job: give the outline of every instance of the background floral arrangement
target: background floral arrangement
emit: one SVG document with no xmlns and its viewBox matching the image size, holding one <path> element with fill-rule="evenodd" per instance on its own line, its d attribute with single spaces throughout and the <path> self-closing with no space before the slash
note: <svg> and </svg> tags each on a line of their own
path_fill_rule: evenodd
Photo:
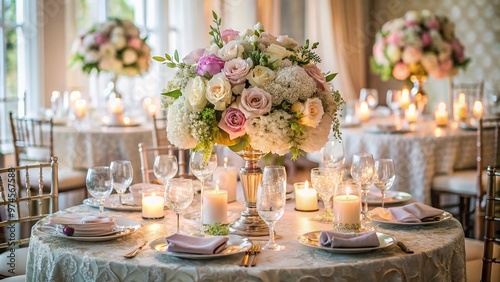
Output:
<svg viewBox="0 0 500 282">
<path fill-rule="evenodd" d="M 229 29 L 220 31 L 221 19 L 213 12 L 215 27 L 211 26 L 212 45 L 193 51 L 180 61 L 177 51 L 171 56 L 167 54 L 152 58 L 178 70 L 174 78 L 168 83 L 164 94 L 168 111 L 167 137 L 176 147 L 210 150 L 215 143 L 230 147 L 235 153 L 248 147 L 268 153 L 283 155 L 291 150 L 293 158 L 297 158 L 303 151 L 310 152 L 317 151 L 327 142 L 330 131 L 333 127 L 336 138 L 341 138 L 338 128 L 337 107 L 344 101 L 338 91 L 334 91 L 329 84 L 336 74 L 323 74 L 317 66 L 321 59 L 313 51 L 319 43 L 300 45 L 293 39 L 285 35 L 276 37 L 266 32 L 259 22 L 254 28 L 239 32 Z"/>
<path fill-rule="evenodd" d="M 381 76 L 383 80 L 388 80 L 391 76 L 399 80 L 404 80 L 413 75 L 430 76 L 437 79 L 455 75 L 460 67 L 466 67 L 470 59 L 466 58 L 464 54 L 464 47 L 454 34 L 454 24 L 445 17 L 433 15 L 427 9 L 420 12 L 414 11 L 408 11 L 404 17 L 391 20 L 384 24 L 376 36 L 371 62 L 372 70 Z"/>
<path fill-rule="evenodd" d="M 74 46 L 75 50 L 71 65 L 80 62 L 83 72 L 89 73 L 94 69 L 98 71 L 107 71 L 116 74 L 130 76 L 134 76 L 146 72 L 149 68 L 151 59 L 150 50 L 144 39 L 140 37 L 140 31 L 130 20 L 124 20 L 114 19 L 106 22 L 94 25 L 92 28 L 77 39 Z"/>
</svg>

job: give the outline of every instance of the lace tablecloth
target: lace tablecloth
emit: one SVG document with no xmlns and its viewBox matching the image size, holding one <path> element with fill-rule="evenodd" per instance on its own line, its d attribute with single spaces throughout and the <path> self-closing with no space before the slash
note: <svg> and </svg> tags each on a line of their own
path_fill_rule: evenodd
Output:
<svg viewBox="0 0 500 282">
<path fill-rule="evenodd" d="M 394 228 L 378 226 L 377 231 L 391 235 L 416 251 L 414 254 L 405 254 L 395 244 L 385 248 L 367 253 L 355 254 L 337 254 L 302 245 L 297 241 L 298 236 L 310 231 L 331 229 L 331 225 L 312 221 L 309 219 L 320 212 L 307 213 L 294 211 L 295 204 L 289 200 L 284 216 L 277 222 L 276 231 L 279 237 L 278 243 L 286 246 L 286 250 L 281 252 L 261 251 L 256 267 L 243 267 L 237 266 L 244 254 L 238 254 L 212 260 L 190 260 L 177 258 L 158 253 L 147 247 L 131 260 L 121 256 L 146 240 L 149 242 L 175 233 L 175 213 L 166 209 L 164 220 L 143 220 L 138 212 L 108 212 L 115 215 L 128 217 L 142 222 L 142 228 L 134 234 L 106 242 L 80 242 L 53 237 L 39 231 L 34 227 L 29 249 L 27 275 L 28 281 L 288 281 L 465 281 L 465 256 L 463 231 L 461 225 L 454 219 L 432 225 Z M 81 205 L 61 212 L 97 212 L 97 209 Z M 243 210 L 243 206 L 239 201 L 229 205 L 229 211 Z M 182 217 L 181 229 L 193 226 Z M 189 211 L 194 211 L 200 206 L 194 202 Z"/>
<path fill-rule="evenodd" d="M 387 134 L 368 132 L 374 124 L 390 123 L 390 120 L 375 119 L 359 127 L 341 128 L 343 142 L 346 156 L 345 165 L 350 166 L 352 159 L 352 155 L 359 152 L 367 152 L 373 154 L 374 158 L 392 158 L 396 166 L 396 180 L 391 190 L 395 190 L 410 193 L 419 201 L 430 204 L 430 190 L 433 177 L 439 174 L 449 174 L 456 170 L 472 168 L 476 166 L 477 149 L 476 145 L 477 135 L 475 130 L 467 130 L 459 128 L 456 124 L 445 127 L 436 127 L 433 121 L 421 121 L 411 126 L 412 132 L 397 134 Z M 483 152 L 485 165 L 493 162 L 493 146 L 493 130 L 486 130 L 484 134 Z M 321 162 L 320 152 L 307 155 L 310 160 Z"/>
<path fill-rule="evenodd" d="M 142 142 L 148 145 L 152 145 L 152 128 L 145 126 L 123 127 L 109 127 L 99 126 L 78 130 L 74 127 L 62 126 L 55 126 L 53 130 L 54 132 L 54 154 L 59 157 L 59 165 L 79 169 L 87 170 L 91 166 L 109 165 L 113 160 L 127 160 L 131 161 L 134 171 L 134 176 L 133 183 L 142 182 L 141 172 L 140 157 L 138 149 L 138 144 Z"/>
</svg>

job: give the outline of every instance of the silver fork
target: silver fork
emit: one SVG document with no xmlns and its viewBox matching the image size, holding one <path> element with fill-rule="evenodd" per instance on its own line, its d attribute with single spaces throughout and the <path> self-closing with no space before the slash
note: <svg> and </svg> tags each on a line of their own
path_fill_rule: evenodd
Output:
<svg viewBox="0 0 500 282">
<path fill-rule="evenodd" d="M 147 241 L 146 241 L 134 250 L 128 253 L 123 255 L 126 258 L 132 258 L 136 256 L 139 252 L 147 243 Z"/>
</svg>

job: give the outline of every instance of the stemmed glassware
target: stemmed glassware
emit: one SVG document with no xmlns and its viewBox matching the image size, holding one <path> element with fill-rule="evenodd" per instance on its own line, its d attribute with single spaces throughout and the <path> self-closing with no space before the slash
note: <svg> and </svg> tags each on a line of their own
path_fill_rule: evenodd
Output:
<svg viewBox="0 0 500 282">
<path fill-rule="evenodd" d="M 336 185 L 341 181 L 343 172 L 342 170 L 337 170 L 330 168 L 322 167 L 324 168 L 313 168 L 311 171 L 311 179 L 312 185 L 317 192 L 321 200 L 323 201 L 325 209 L 324 212 L 316 216 L 313 220 L 324 222 L 333 222 L 333 217 L 331 201 L 333 194 L 334 194 Z"/>
<path fill-rule="evenodd" d="M 391 188 L 394 183 L 395 179 L 395 168 L 394 163 L 392 159 L 376 159 L 374 165 L 375 170 L 374 181 L 374 185 L 381 191 L 382 197 L 382 207 L 384 207 L 384 203 L 386 195 L 387 190 Z"/>
<path fill-rule="evenodd" d="M 153 171 L 155 176 L 164 186 L 168 184 L 168 181 L 176 175 L 178 171 L 178 165 L 177 158 L 172 155 L 158 155 L 155 159 L 153 167 Z"/>
<path fill-rule="evenodd" d="M 398 114 L 400 109 L 401 90 L 393 89 L 391 89 L 387 91 L 386 99 L 386 103 L 387 105 L 391 110 L 394 114 Z"/>
<path fill-rule="evenodd" d="M 257 199 L 256 206 L 259 216 L 265 221 L 269 228 L 269 242 L 261 249 L 279 251 L 284 250 L 286 246 L 279 245 L 275 242 L 274 229 L 276 223 L 283 215 L 286 202 L 286 190 L 287 178 L 285 168 L 284 166 L 265 166 L 263 172 L 263 177 L 259 185 L 257 193 Z"/>
<path fill-rule="evenodd" d="M 343 166 L 345 158 L 344 157 L 344 149 L 342 143 L 338 140 L 332 137 L 328 141 L 321 150 L 322 156 L 322 161 L 325 167 L 335 169 L 339 169 Z"/>
<path fill-rule="evenodd" d="M 201 184 L 200 210 L 200 222 L 201 226 L 200 228 L 200 232 L 203 233 L 204 224 L 203 223 L 203 202 L 204 186 L 205 180 L 209 178 L 213 174 L 217 167 L 217 155 L 215 149 L 213 148 L 207 159 L 205 156 L 205 152 L 206 151 L 202 150 L 191 152 L 190 161 L 189 165 L 192 173 L 200 180 Z"/>
<path fill-rule="evenodd" d="M 173 178 L 168 181 L 168 185 L 165 191 L 165 195 L 166 205 L 176 213 L 177 217 L 177 233 L 179 233 L 179 219 L 180 213 L 186 209 L 192 202 L 194 197 L 192 180 L 190 179 Z"/>
<path fill-rule="evenodd" d="M 97 199 L 99 206 L 100 213 L 104 212 L 104 201 L 105 197 L 109 196 L 113 190 L 112 179 L 112 175 L 109 166 L 98 166 L 89 168 L 87 173 L 86 180 L 86 185 L 87 189 L 91 196 Z"/>
<path fill-rule="evenodd" d="M 377 89 L 367 88 L 362 88 L 360 92 L 359 102 L 360 101 L 366 101 L 369 107 L 373 110 L 375 109 L 378 104 L 379 100 L 379 97 Z"/>
<path fill-rule="evenodd" d="M 123 195 L 132 182 L 133 178 L 133 169 L 130 161 L 121 160 L 119 161 L 114 161 L 110 163 L 110 168 L 112 175 L 112 184 L 119 197 L 119 205 L 122 206 L 123 204 Z"/>
<path fill-rule="evenodd" d="M 362 214 L 364 219 L 367 220 L 367 213 L 368 209 L 367 198 L 368 193 L 370 190 L 374 180 L 375 170 L 373 156 L 367 153 L 358 153 L 353 155 L 353 158 L 351 168 L 351 175 L 354 180 L 359 184 L 363 193 L 363 207 Z"/>
</svg>

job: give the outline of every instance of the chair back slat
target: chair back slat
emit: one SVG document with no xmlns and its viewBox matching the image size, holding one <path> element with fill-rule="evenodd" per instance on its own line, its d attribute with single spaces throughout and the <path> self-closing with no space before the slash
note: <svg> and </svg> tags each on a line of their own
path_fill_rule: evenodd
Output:
<svg viewBox="0 0 500 282">
<path fill-rule="evenodd" d="M 487 282 L 492 281 L 492 263 L 500 263 L 500 258 L 494 256 L 494 244 L 500 243 L 500 234 L 495 223 L 500 223 L 500 192 L 497 184 L 500 179 L 500 171 L 497 171 L 497 167 L 493 166 L 488 166 L 487 171 L 486 198 L 485 225 L 483 259 L 481 277 L 481 281 Z"/>
<path fill-rule="evenodd" d="M 58 158 L 54 156 L 50 162 L 6 168 L 0 168 L 0 191 L 1 195 L 0 206 L 0 228 L 6 233 L 5 240 L 0 242 L 0 249 L 25 244 L 29 242 L 29 233 L 31 226 L 37 221 L 58 210 L 58 182 L 57 174 L 58 166 L 57 164 Z M 38 176 L 38 183 L 42 188 L 45 180 L 50 178 L 51 186 L 50 191 L 44 191 L 41 187 L 36 195 L 31 192 L 30 185 L 30 176 L 34 171 Z M 8 227 L 13 225 L 19 225 L 17 229 L 19 234 L 10 234 Z M 26 178 L 24 188 L 21 183 L 17 181 L 21 175 Z M 43 176 L 44 169 L 49 169 L 52 177 Z M 44 201 L 50 204 L 44 209 Z M 27 228 L 27 232 L 23 232 L 22 228 Z M 37 209 L 32 209 L 32 207 L 37 207 Z"/>
</svg>

